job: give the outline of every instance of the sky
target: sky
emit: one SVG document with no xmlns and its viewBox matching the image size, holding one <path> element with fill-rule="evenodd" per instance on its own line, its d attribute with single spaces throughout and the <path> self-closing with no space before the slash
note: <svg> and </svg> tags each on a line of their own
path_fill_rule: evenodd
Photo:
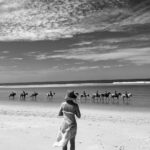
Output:
<svg viewBox="0 0 150 150">
<path fill-rule="evenodd" d="M 70 16 L 69 9 L 70 5 L 67 0 L 65 2 L 65 9 L 60 9 L 56 12 L 54 6 L 48 6 L 53 9 L 47 9 L 47 4 L 43 3 L 38 0 L 32 2 L 37 2 L 33 6 L 37 5 L 39 7 L 28 7 L 29 0 L 25 0 L 18 3 L 18 0 L 0 0 L 0 18 L 1 16 L 0 25 L 0 83 L 17 82 L 31 82 L 54 81 L 83 80 L 123 79 L 150 78 L 150 30 L 149 3 L 144 3 L 136 6 L 136 10 L 130 10 L 129 8 L 123 9 L 116 9 L 104 11 L 89 12 L 85 15 L 81 14 Z"/>
</svg>

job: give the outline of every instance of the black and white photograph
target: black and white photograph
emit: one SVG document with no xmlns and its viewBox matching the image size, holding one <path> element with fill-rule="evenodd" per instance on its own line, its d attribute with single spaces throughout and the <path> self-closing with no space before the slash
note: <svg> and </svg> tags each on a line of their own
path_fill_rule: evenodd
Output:
<svg viewBox="0 0 150 150">
<path fill-rule="evenodd" d="M 150 0 L 0 0 L 0 150 L 150 150 Z"/>
</svg>

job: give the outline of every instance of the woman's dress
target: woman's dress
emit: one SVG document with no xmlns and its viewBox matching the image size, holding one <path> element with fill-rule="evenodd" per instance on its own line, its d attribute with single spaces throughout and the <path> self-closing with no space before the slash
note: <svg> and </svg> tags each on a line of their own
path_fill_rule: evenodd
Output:
<svg viewBox="0 0 150 150">
<path fill-rule="evenodd" d="M 64 119 L 62 123 L 58 132 L 57 139 L 53 146 L 60 146 L 62 147 L 66 145 L 70 139 L 71 139 L 76 136 L 77 130 L 77 125 L 75 117 L 76 112 L 77 112 L 76 108 L 79 108 L 74 106 L 73 106 L 67 103 L 68 102 L 63 102 L 65 103 L 62 103 L 60 111 L 60 116 L 63 115 Z"/>
</svg>

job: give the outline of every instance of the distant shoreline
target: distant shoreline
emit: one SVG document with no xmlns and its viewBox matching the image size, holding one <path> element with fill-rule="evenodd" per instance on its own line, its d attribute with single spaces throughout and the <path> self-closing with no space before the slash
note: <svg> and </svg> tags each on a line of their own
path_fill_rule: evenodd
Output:
<svg viewBox="0 0 150 150">
<path fill-rule="evenodd" d="M 133 82 L 129 81 L 131 82 L 121 82 L 105 83 L 68 83 L 64 84 L 60 83 L 59 85 L 59 83 L 55 84 L 56 83 L 50 84 L 47 83 L 47 84 L 42 83 L 44 84 L 15 84 L 7 85 L 9 84 L 4 85 L 0 85 L 0 88 L 46 88 L 50 87 L 48 88 L 63 87 L 77 87 L 92 86 L 106 86 L 121 85 L 150 85 L 150 81 L 137 81 Z"/>
<path fill-rule="evenodd" d="M 37 82 L 24 82 L 8 83 L 0 83 L 0 86 L 15 86 L 19 85 L 17 86 L 22 85 L 44 85 L 42 86 L 47 85 L 67 85 L 71 84 L 69 85 L 85 84 L 148 84 L 150 83 L 150 79 L 114 79 L 112 80 L 82 80 L 66 81 L 53 81 Z"/>
</svg>

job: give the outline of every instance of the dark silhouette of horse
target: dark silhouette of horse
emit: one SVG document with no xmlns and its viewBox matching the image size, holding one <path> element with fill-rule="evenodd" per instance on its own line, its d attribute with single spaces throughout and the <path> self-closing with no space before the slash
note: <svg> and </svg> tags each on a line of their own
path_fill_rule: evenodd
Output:
<svg viewBox="0 0 150 150">
<path fill-rule="evenodd" d="M 83 90 L 83 94 L 80 95 L 80 102 L 82 103 L 83 98 L 85 103 L 86 101 L 87 103 L 87 100 L 90 95 L 88 94 L 84 91 Z"/>
<path fill-rule="evenodd" d="M 9 99 L 10 99 L 14 100 L 16 95 L 16 93 L 12 91 L 9 95 Z"/>
<path fill-rule="evenodd" d="M 32 100 L 36 100 L 38 95 L 37 91 L 36 93 L 35 91 L 33 94 L 32 93 L 30 97 L 32 98 Z"/>
<path fill-rule="evenodd" d="M 93 93 L 91 97 L 92 102 L 95 102 L 93 103 L 97 102 L 97 103 L 101 101 L 101 93 L 100 95 L 98 91 L 95 92 L 97 93 Z"/>
<path fill-rule="evenodd" d="M 29 94 L 24 91 L 20 94 L 20 100 L 25 100 L 27 95 Z"/>
<path fill-rule="evenodd" d="M 110 95 L 111 93 L 106 91 L 106 92 L 101 94 L 102 102 L 103 103 L 107 103 L 108 104 L 110 100 Z"/>
<path fill-rule="evenodd" d="M 124 92 L 126 93 L 121 95 L 121 96 L 123 100 L 124 105 L 125 103 L 128 104 L 129 104 L 130 98 L 133 96 L 132 93 L 130 93 Z"/>
<path fill-rule="evenodd" d="M 111 94 L 112 101 L 113 105 L 114 103 L 119 104 L 119 99 L 122 94 L 120 93 L 118 93 L 115 91 L 116 92 Z"/>
<path fill-rule="evenodd" d="M 51 92 L 47 93 L 47 98 L 49 99 L 53 99 L 53 98 L 55 94 L 55 92 L 49 91 Z"/>
</svg>

